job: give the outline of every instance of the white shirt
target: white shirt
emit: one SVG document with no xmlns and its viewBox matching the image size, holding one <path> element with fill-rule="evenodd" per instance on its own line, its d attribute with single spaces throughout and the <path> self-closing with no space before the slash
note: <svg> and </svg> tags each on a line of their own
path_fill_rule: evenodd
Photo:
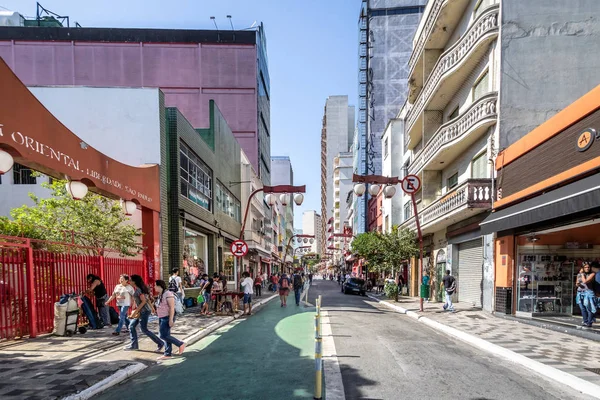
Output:
<svg viewBox="0 0 600 400">
<path fill-rule="evenodd" d="M 253 289 L 254 283 L 252 278 L 248 277 L 247 277 L 241 283 L 244 289 L 244 294 L 253 294 Z"/>
<path fill-rule="evenodd" d="M 180 276 L 171 276 L 169 282 L 173 279 L 174 279 L 179 289 L 179 293 L 181 294 L 181 297 L 184 297 L 184 291 L 182 283 L 182 280 Z"/>
<path fill-rule="evenodd" d="M 133 287 L 129 285 L 125 286 L 119 283 L 115 288 L 113 292 L 115 296 L 117 302 L 117 306 L 121 307 L 124 306 L 131 306 L 131 301 L 134 291 Z"/>
</svg>

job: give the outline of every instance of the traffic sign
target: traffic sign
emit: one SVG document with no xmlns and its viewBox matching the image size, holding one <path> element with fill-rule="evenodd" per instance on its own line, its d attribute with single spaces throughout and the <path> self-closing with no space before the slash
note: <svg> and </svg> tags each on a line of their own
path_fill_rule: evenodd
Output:
<svg viewBox="0 0 600 400">
<path fill-rule="evenodd" d="M 244 257 L 248 252 L 248 246 L 246 242 L 242 240 L 237 240 L 232 243 L 231 247 L 231 251 L 235 257 Z"/>
<path fill-rule="evenodd" d="M 402 181 L 402 188 L 405 193 L 409 194 L 413 194 L 417 192 L 420 188 L 421 186 L 421 182 L 418 176 L 414 175 L 407 175 Z"/>
</svg>

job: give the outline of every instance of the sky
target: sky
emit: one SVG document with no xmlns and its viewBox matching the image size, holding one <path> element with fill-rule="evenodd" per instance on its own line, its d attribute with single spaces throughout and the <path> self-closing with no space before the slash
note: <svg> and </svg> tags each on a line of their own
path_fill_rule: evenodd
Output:
<svg viewBox="0 0 600 400">
<path fill-rule="evenodd" d="M 320 214 L 320 139 L 324 104 L 327 97 L 333 95 L 348 95 L 350 104 L 357 104 L 358 44 L 358 17 L 361 0 L 172 0 L 168 2 L 155 0 L 105 0 L 101 1 L 71 0 L 39 0 L 43 7 L 61 15 L 69 15 L 72 26 L 77 22 L 85 27 L 108 27 L 214 29 L 210 16 L 214 16 L 220 30 L 231 29 L 226 15 L 231 15 L 235 29 L 247 28 L 255 21 L 264 23 L 267 38 L 271 92 L 271 155 L 276 156 L 290 156 L 294 171 L 294 184 L 308 186 L 303 205 L 295 208 L 295 228 L 300 230 L 303 210 L 317 210 Z M 36 0 L 0 0 L 0 7 L 19 12 L 27 17 L 36 15 Z"/>
</svg>

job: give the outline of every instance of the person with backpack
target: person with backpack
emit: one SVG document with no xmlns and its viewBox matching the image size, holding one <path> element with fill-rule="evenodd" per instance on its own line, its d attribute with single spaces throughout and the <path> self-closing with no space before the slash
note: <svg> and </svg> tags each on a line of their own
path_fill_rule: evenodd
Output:
<svg viewBox="0 0 600 400">
<path fill-rule="evenodd" d="M 133 300 L 134 298 L 135 309 L 129 318 L 130 320 L 129 329 L 131 342 L 129 346 L 125 347 L 125 350 L 138 350 L 139 348 L 137 329 L 137 325 L 139 324 L 141 328 L 141 332 L 150 338 L 158 346 L 155 352 L 160 352 L 165 344 L 151 331 L 147 327 L 150 315 L 155 313 L 152 297 L 148 288 L 140 275 L 131 275 L 131 282 L 134 289 Z"/>
<path fill-rule="evenodd" d="M 159 338 L 163 341 L 164 349 L 164 355 L 158 358 L 159 361 L 171 359 L 172 355 L 172 347 L 174 343 L 179 349 L 179 355 L 183 354 L 186 344 L 171 335 L 171 328 L 173 327 L 175 320 L 175 294 L 170 290 L 168 290 L 165 282 L 161 280 L 155 280 L 155 288 L 157 295 L 156 311 L 159 319 Z"/>
<path fill-rule="evenodd" d="M 286 274 L 282 273 L 278 283 L 280 289 L 279 290 L 280 299 L 281 303 L 281 307 L 286 307 L 287 305 L 287 297 L 289 293 L 290 289 L 290 281 Z"/>
<path fill-rule="evenodd" d="M 456 280 L 451 274 L 451 270 L 446 270 L 446 274 L 442 280 L 441 284 L 445 290 L 445 303 L 443 307 L 444 310 L 454 312 L 455 310 L 452 303 L 451 297 L 456 290 Z"/>
<path fill-rule="evenodd" d="M 294 293 L 295 291 L 295 297 L 296 305 L 299 306 L 300 304 L 300 300 L 303 288 L 303 281 L 302 277 L 298 271 L 296 271 L 292 278 Z"/>
<path fill-rule="evenodd" d="M 182 303 L 184 296 L 184 291 L 181 277 L 179 275 L 179 269 L 175 267 L 172 271 L 172 274 L 169 280 L 168 290 L 172 292 L 179 298 Z"/>
</svg>

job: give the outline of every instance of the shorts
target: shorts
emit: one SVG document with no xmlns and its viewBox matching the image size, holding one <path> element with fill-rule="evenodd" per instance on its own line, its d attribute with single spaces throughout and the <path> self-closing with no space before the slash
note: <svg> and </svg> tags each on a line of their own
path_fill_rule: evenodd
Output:
<svg viewBox="0 0 600 400">
<path fill-rule="evenodd" d="M 204 301 L 208 306 L 210 309 L 211 303 L 212 305 L 211 294 L 208 293 L 206 291 L 204 295 L 203 294 L 204 300 Z"/>
<path fill-rule="evenodd" d="M 289 288 L 284 288 L 279 290 L 279 294 L 282 295 L 287 296 L 289 292 Z"/>
<path fill-rule="evenodd" d="M 252 300 L 252 295 L 248 293 L 245 293 L 243 299 L 243 304 L 250 304 Z"/>
</svg>

